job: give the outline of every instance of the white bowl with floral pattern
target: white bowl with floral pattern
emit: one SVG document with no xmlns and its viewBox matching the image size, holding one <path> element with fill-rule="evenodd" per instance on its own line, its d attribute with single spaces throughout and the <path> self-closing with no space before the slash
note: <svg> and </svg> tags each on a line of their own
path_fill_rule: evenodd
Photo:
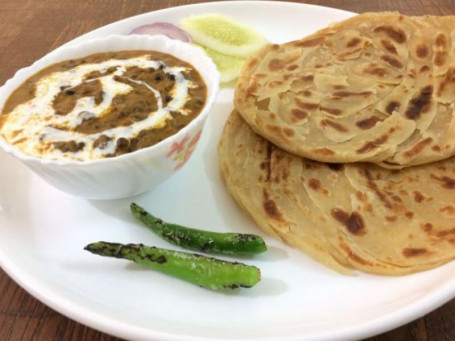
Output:
<svg viewBox="0 0 455 341">
<path fill-rule="evenodd" d="M 207 87 L 207 99 L 203 108 L 199 115 L 183 128 L 173 135 L 154 145 L 132 152 L 113 157 L 85 161 L 69 160 L 50 160 L 26 154 L 9 143 L 0 135 L 0 147 L 21 161 L 50 184 L 64 192 L 89 199 L 114 199 L 132 196 L 147 191 L 170 177 L 183 167 L 196 147 L 207 117 L 214 102 L 219 89 L 219 73 L 211 59 L 199 48 L 177 40 L 173 40 L 161 35 L 154 36 L 140 35 L 112 35 L 107 37 L 95 39 L 89 41 L 60 48 L 50 53 L 30 66 L 20 70 L 0 89 L 0 111 L 4 105 L 11 93 L 31 76 L 50 65 L 67 60 L 85 57 L 92 54 L 111 51 L 140 50 L 151 50 L 167 53 L 191 64 L 200 74 Z"/>
</svg>

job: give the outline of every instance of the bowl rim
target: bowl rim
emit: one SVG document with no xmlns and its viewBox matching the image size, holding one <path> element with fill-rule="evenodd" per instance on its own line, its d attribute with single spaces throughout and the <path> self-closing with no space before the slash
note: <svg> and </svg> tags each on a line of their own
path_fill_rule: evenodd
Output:
<svg viewBox="0 0 455 341">
<path fill-rule="evenodd" d="M 57 61 L 55 60 L 59 54 L 70 51 L 76 51 L 88 45 L 92 45 L 99 44 L 106 41 L 113 40 L 133 41 L 140 40 L 148 41 L 152 43 L 159 41 L 164 42 L 169 50 L 174 46 L 191 51 L 208 66 L 210 75 L 213 76 L 211 80 L 204 76 L 202 72 L 190 62 L 179 56 L 174 54 L 170 51 L 161 51 L 190 64 L 198 71 L 204 81 L 207 88 L 207 96 L 205 104 L 200 113 L 184 127 L 156 144 L 117 156 L 97 159 L 78 160 L 72 159 L 47 159 L 32 155 L 26 154 L 6 141 L 0 133 L 0 149 L 27 163 L 39 163 L 44 165 L 61 166 L 83 166 L 107 164 L 124 160 L 133 157 L 138 157 L 146 153 L 152 153 L 184 135 L 193 127 L 206 119 L 219 91 L 220 83 L 220 74 L 212 59 L 205 54 L 202 49 L 188 43 L 173 39 L 161 34 L 153 35 L 147 35 L 131 34 L 127 35 L 117 34 L 111 34 L 106 36 L 92 39 L 67 46 L 66 44 L 59 47 L 51 51 L 31 64 L 16 71 L 14 75 L 5 82 L 0 88 L 0 100 L 4 102 L 0 104 L 0 115 L 7 100 L 15 90 L 25 82 L 25 80 L 37 73 L 41 70 L 53 64 L 68 60 L 68 57 Z M 133 47 L 130 49 L 126 48 L 116 49 L 102 49 L 98 52 L 89 52 L 85 55 L 74 57 L 77 59 L 97 53 L 116 51 L 126 51 L 139 50 Z M 23 78 L 18 85 L 14 85 L 18 78 Z"/>
</svg>

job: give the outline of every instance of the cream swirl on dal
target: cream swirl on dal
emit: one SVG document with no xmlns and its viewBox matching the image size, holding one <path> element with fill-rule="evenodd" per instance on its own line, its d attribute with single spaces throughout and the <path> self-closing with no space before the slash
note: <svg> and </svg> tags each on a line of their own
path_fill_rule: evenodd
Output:
<svg viewBox="0 0 455 341">
<path fill-rule="evenodd" d="M 84 63 L 63 71 L 55 71 L 41 77 L 34 87 L 34 97 L 13 107 L 3 118 L 3 125 L 0 119 L 0 132 L 6 140 L 26 154 L 48 159 L 93 160 L 115 155 L 119 141 L 130 141 L 146 130 L 161 129 L 177 115 L 186 116 L 190 115 L 193 108 L 187 104 L 191 99 L 191 89 L 205 87 L 201 81 L 184 76 L 192 69 L 190 65 L 168 55 L 180 63 L 166 63 L 143 50 L 142 54 L 126 59 L 111 58 L 97 63 Z M 129 124 L 121 123 L 103 130 L 90 133 L 86 133 L 76 130 L 85 121 L 99 119 L 115 110 L 113 101 L 120 96 L 127 96 L 135 91 L 136 87 L 142 87 L 142 91 L 149 91 L 156 100 L 156 110 L 150 110 L 143 119 L 135 119 Z M 73 89 L 94 82 L 99 82 L 101 86 L 100 96 L 82 94 L 76 101 L 72 110 L 64 114 L 58 112 L 55 107 L 55 102 L 60 93 L 68 93 L 74 95 Z M 172 86 L 167 86 L 165 96 L 150 83 L 140 79 L 128 78 L 127 71 L 134 68 L 140 72 L 147 73 L 159 71 L 161 79 L 155 75 L 156 81 L 163 81 L 164 76 L 172 80 Z M 70 141 L 76 148 L 58 148 L 56 143 L 69 143 Z M 94 73 L 98 76 L 91 79 L 87 76 Z M 96 143 L 103 136 L 103 143 Z"/>
</svg>

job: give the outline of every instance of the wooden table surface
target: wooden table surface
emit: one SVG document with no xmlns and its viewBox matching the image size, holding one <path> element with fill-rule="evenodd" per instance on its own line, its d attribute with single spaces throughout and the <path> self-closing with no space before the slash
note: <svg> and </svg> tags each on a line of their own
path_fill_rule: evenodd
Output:
<svg viewBox="0 0 455 341">
<path fill-rule="evenodd" d="M 18 69 L 28 65 L 48 52 L 66 42 L 82 34 L 109 23 L 138 14 L 165 8 L 204 1 L 178 0 L 70 0 L 0 0 L 0 84 L 4 83 Z M 0 340 L 82 340 L 87 341 L 98 340 L 113 341 L 119 339 L 94 330 L 73 321 L 47 307 L 32 297 L 15 283 L 0 268 Z M 455 340 L 455 299 L 435 311 L 402 327 L 368 339 L 370 341 L 409 340 Z M 409 15 L 433 14 L 438 15 L 455 15 L 455 0 L 315 0 L 299 2 L 315 4 L 358 12 L 396 10 Z"/>
</svg>

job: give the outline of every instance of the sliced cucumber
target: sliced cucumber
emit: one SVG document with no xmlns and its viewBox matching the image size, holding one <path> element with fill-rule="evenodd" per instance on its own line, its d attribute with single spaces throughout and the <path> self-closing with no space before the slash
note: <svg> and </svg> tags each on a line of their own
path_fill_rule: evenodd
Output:
<svg viewBox="0 0 455 341">
<path fill-rule="evenodd" d="M 189 17 L 182 20 L 181 25 L 193 38 L 196 43 L 203 45 L 222 54 L 234 56 L 246 57 L 258 49 L 267 44 L 267 40 L 263 36 L 252 29 L 229 18 L 215 14 L 204 15 Z"/>
<path fill-rule="evenodd" d="M 246 59 L 241 57 L 231 56 L 224 54 L 218 52 L 205 46 L 197 45 L 204 50 L 207 55 L 211 58 L 216 65 L 218 70 L 220 73 L 220 80 L 223 84 L 231 81 L 238 77 L 240 70 L 244 63 Z"/>
</svg>

